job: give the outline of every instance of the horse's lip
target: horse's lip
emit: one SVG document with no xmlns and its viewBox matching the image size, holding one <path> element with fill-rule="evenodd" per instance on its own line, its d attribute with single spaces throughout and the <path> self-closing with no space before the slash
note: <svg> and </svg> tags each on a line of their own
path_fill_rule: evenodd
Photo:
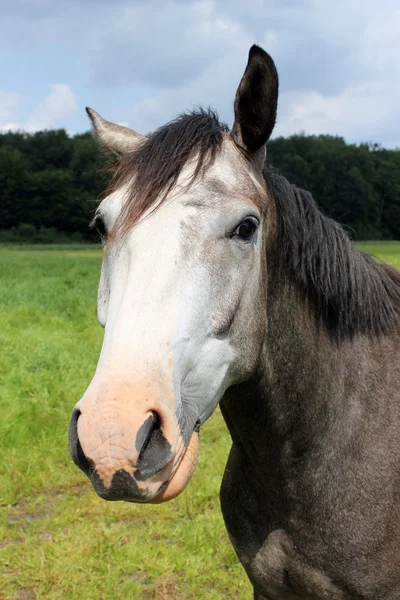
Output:
<svg viewBox="0 0 400 600">
<path fill-rule="evenodd" d="M 169 485 L 179 468 L 183 460 L 188 449 L 189 444 L 191 436 L 190 437 L 188 442 L 188 446 L 186 446 L 185 450 L 182 454 L 175 468 L 171 478 L 161 484 L 156 494 L 152 499 L 156 499 L 163 490 Z M 197 433 L 198 436 L 200 436 L 200 430 L 201 424 L 202 424 L 200 420 L 197 420 L 193 428 L 192 433 Z"/>
</svg>

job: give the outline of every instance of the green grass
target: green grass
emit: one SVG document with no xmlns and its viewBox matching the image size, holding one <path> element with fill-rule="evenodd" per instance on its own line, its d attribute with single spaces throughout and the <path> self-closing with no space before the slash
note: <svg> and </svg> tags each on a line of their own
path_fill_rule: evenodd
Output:
<svg viewBox="0 0 400 600">
<path fill-rule="evenodd" d="M 400 242 L 395 242 L 390 241 L 388 242 L 361 242 L 356 245 L 361 250 L 368 253 L 372 254 L 375 258 L 393 266 L 400 270 Z"/>
<path fill-rule="evenodd" d="M 218 411 L 202 429 L 200 463 L 187 490 L 176 500 L 160 506 L 103 502 L 95 495 L 90 484 L 69 459 L 67 445 L 67 429 L 73 405 L 81 396 L 93 375 L 101 344 L 102 331 L 96 320 L 96 294 L 101 258 L 101 252 L 93 247 L 20 247 L 2 246 L 0 250 L 0 449 L 0 600 L 112 599 L 185 600 L 250 599 L 251 588 L 228 540 L 220 512 L 218 491 L 230 444 L 229 436 Z M 400 243 L 364 243 L 358 247 L 400 268 Z"/>
</svg>

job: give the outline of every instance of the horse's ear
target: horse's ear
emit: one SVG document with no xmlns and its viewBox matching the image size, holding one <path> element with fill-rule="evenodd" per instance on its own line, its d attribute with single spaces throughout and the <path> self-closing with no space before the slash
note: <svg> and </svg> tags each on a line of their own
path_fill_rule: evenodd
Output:
<svg viewBox="0 0 400 600">
<path fill-rule="evenodd" d="M 275 125 L 277 108 L 278 92 L 278 76 L 275 65 L 271 57 L 260 47 L 253 45 L 250 50 L 247 66 L 236 93 L 234 105 L 234 114 L 235 118 L 232 133 L 235 143 L 254 159 L 257 164 L 263 165 L 265 158 L 265 145 L 269 138 Z"/>
<path fill-rule="evenodd" d="M 137 148 L 139 144 L 146 140 L 145 137 L 126 127 L 112 123 L 104 119 L 94 110 L 88 107 L 87 106 L 86 111 L 92 123 L 96 135 L 100 143 L 107 149 L 117 155 L 122 155 L 133 151 Z"/>
</svg>

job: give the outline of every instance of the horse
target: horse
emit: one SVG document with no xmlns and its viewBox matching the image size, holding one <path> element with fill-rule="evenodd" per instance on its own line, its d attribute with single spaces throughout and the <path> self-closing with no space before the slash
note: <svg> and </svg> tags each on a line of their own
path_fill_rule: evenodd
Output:
<svg viewBox="0 0 400 600">
<path fill-rule="evenodd" d="M 91 108 L 87 110 L 99 143 L 115 156 L 112 181 L 95 214 L 93 225 L 101 235 L 104 251 L 98 295 L 98 321 L 106 329 L 97 369 L 87 390 L 74 409 L 68 431 L 71 458 L 90 479 L 98 495 L 107 500 L 153 503 L 168 501 L 183 491 L 197 465 L 200 428 L 219 404 L 233 442 L 221 487 L 220 502 L 230 540 L 251 582 L 256 600 L 399 600 L 400 594 L 400 338 L 399 333 L 400 273 L 355 249 L 343 227 L 321 213 L 309 192 L 293 186 L 266 161 L 266 145 L 277 119 L 278 75 L 272 58 L 259 46 L 252 46 L 234 101 L 234 122 L 231 130 L 209 109 L 185 113 L 147 137 L 105 120 Z"/>
</svg>

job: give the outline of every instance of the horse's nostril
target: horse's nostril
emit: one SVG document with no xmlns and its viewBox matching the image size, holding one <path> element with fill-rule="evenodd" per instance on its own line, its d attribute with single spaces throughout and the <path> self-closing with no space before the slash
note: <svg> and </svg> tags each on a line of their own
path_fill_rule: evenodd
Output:
<svg viewBox="0 0 400 600">
<path fill-rule="evenodd" d="M 71 457 L 76 465 L 88 476 L 90 472 L 90 465 L 83 451 L 79 440 L 77 426 L 78 420 L 81 413 L 78 409 L 74 409 L 71 419 L 69 429 L 69 450 Z"/>
<path fill-rule="evenodd" d="M 152 413 L 148 420 L 144 424 L 146 429 L 145 433 L 145 437 L 140 449 L 138 460 L 139 461 L 142 459 L 143 455 L 148 447 L 152 442 L 152 439 L 156 433 L 156 431 L 160 430 L 161 421 L 159 415 L 153 410 Z"/>
<path fill-rule="evenodd" d="M 136 479 L 140 480 L 144 480 L 158 473 L 169 463 L 173 456 L 170 444 L 163 434 L 160 417 L 154 410 L 139 430 L 136 440 L 136 446 L 139 453 L 137 464 L 137 470 L 135 474 Z"/>
</svg>

